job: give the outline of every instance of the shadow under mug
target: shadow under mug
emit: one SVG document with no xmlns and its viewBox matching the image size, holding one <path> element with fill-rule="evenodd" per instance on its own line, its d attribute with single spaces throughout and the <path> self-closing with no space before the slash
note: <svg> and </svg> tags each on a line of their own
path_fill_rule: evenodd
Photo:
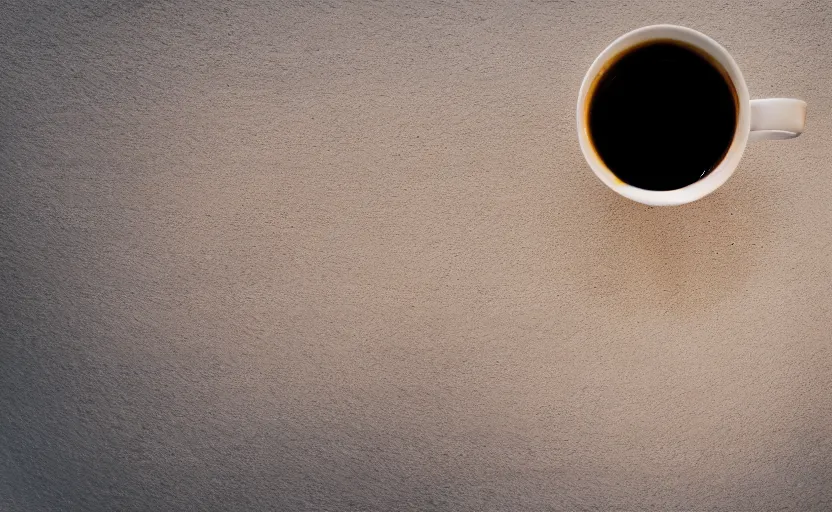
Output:
<svg viewBox="0 0 832 512">
<path fill-rule="evenodd" d="M 728 51 L 711 38 L 693 29 L 671 25 L 653 25 L 632 31 L 616 39 L 594 61 L 585 76 L 579 92 L 577 106 L 577 125 L 579 142 L 585 158 L 596 176 L 611 189 L 623 196 L 641 203 L 654 206 L 680 205 L 697 200 L 713 192 L 728 180 L 736 168 L 749 140 L 780 139 L 792 138 L 801 134 L 805 125 L 806 103 L 799 99 L 777 98 L 750 100 L 747 87 L 739 67 Z M 594 83 L 616 58 L 630 49 L 653 40 L 674 40 L 695 47 L 709 56 L 722 67 L 731 81 L 736 92 L 738 101 L 738 114 L 734 137 L 724 157 L 715 168 L 701 179 L 680 189 L 659 191 L 642 189 L 623 182 L 606 166 L 593 146 L 588 126 L 589 95 Z"/>
</svg>

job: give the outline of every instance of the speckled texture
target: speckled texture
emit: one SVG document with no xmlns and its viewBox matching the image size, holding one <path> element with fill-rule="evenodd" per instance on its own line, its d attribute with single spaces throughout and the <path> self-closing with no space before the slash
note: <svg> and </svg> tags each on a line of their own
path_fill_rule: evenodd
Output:
<svg viewBox="0 0 832 512">
<path fill-rule="evenodd" d="M 832 510 L 832 337 L 832 5 L 827 0 L 744 2 L 571 1 L 491 4 L 409 2 L 5 1 L 0 18 L 0 333 L 0 511 L 222 510 L 525 510 L 775 510 Z M 733 179 L 706 200 L 678 208 L 652 209 L 621 199 L 596 180 L 583 161 L 574 133 L 576 89 L 593 58 L 615 37 L 633 28 L 660 22 L 684 24 L 716 38 L 736 56 L 754 97 L 796 96 L 810 103 L 806 134 L 795 141 L 752 144 Z"/>
</svg>

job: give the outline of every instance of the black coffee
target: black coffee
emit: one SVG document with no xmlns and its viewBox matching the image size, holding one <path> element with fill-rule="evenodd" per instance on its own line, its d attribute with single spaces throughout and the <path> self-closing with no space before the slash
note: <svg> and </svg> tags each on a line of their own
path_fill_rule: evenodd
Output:
<svg viewBox="0 0 832 512">
<path fill-rule="evenodd" d="M 732 142 L 737 120 L 737 103 L 733 86 L 716 66 L 695 50 L 671 41 L 656 41 L 633 49 L 623 54 L 598 78 L 591 95 L 588 112 L 588 122 L 590 137 L 598 154 L 608 168 L 624 182 L 639 188 L 651 190 L 672 190 L 684 187 L 701 179 L 719 164 Z"/>
</svg>

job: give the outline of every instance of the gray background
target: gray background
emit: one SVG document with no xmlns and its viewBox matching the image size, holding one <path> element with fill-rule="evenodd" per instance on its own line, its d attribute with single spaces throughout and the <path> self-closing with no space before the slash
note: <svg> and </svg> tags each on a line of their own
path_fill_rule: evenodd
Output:
<svg viewBox="0 0 832 512">
<path fill-rule="evenodd" d="M 832 500 L 832 124 L 832 6 L 827 0 L 743 2 L 565 1 L 533 3 L 112 1 L 3 2 L 0 20 L 0 328 L 0 511 L 79 510 L 831 510 Z M 677 208 L 648 208 L 615 196 L 588 171 L 575 138 L 574 102 L 583 73 L 605 45 L 627 30 L 662 21 L 690 26 L 713 36 L 735 55 L 754 97 L 795 96 L 810 103 L 806 134 L 795 141 L 751 144 L 736 174 L 723 188 L 701 202 Z"/>
</svg>

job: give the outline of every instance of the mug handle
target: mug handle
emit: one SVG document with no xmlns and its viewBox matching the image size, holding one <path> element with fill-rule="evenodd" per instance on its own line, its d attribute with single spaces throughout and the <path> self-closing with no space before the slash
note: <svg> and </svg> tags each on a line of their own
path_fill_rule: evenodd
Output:
<svg viewBox="0 0 832 512">
<path fill-rule="evenodd" d="M 787 98 L 770 98 L 750 100 L 751 112 L 751 124 L 749 140 L 763 140 L 786 139 L 797 137 L 804 131 L 807 104 L 802 100 Z"/>
</svg>

